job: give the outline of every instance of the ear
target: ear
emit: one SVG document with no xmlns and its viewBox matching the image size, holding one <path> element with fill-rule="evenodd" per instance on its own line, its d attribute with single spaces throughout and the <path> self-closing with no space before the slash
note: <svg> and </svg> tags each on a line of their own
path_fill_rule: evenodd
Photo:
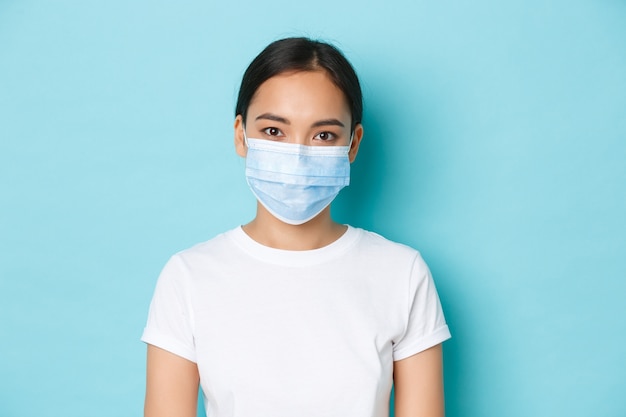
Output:
<svg viewBox="0 0 626 417">
<path fill-rule="evenodd" d="M 355 160 L 364 132 L 362 124 L 358 123 L 355 127 L 349 152 L 349 159 L 351 163 Z"/>
<path fill-rule="evenodd" d="M 244 127 L 243 120 L 241 115 L 237 115 L 234 124 L 234 139 L 235 149 L 238 155 L 245 158 L 247 154 L 247 147 L 245 142 L 244 133 Z"/>
</svg>

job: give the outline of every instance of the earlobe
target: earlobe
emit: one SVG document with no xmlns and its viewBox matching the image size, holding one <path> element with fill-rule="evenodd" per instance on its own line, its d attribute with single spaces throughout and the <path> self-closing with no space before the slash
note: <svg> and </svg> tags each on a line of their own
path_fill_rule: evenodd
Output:
<svg viewBox="0 0 626 417">
<path fill-rule="evenodd" d="M 357 124 L 354 129 L 354 133 L 353 133 L 351 146 L 349 152 L 349 159 L 351 163 L 355 161 L 364 132 L 362 124 Z"/>
<path fill-rule="evenodd" d="M 244 127 L 243 120 L 241 115 L 237 115 L 234 124 L 234 139 L 235 149 L 238 155 L 245 158 L 247 154 L 247 147 L 245 143 L 244 134 L 244 130 L 243 132 Z"/>
</svg>

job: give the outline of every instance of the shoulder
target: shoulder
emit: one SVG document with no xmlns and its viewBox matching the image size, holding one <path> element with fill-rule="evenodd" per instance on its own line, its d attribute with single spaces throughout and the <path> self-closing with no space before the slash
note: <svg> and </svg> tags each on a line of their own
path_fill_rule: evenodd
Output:
<svg viewBox="0 0 626 417">
<path fill-rule="evenodd" d="M 172 271 L 178 274 L 185 273 L 189 273 L 197 271 L 209 263 L 214 263 L 218 260 L 223 260 L 229 256 L 232 256 L 234 244 L 231 236 L 237 229 L 233 229 L 215 236 L 208 240 L 196 244 L 173 254 L 169 259 L 164 267 L 163 272 Z"/>
<path fill-rule="evenodd" d="M 355 228 L 355 229 L 361 236 L 359 243 L 362 249 L 373 251 L 376 251 L 381 254 L 402 257 L 417 258 L 422 259 L 419 251 L 405 244 L 393 241 L 386 238 L 377 233 L 363 229 Z"/>
<path fill-rule="evenodd" d="M 415 273 L 422 274 L 427 272 L 428 268 L 419 251 L 408 245 L 390 240 L 377 233 L 370 231 L 356 228 L 356 232 L 360 234 L 358 249 L 364 256 L 373 261 L 389 265 L 402 265 L 411 269 Z"/>
<path fill-rule="evenodd" d="M 172 257 L 174 259 L 178 258 L 183 260 L 198 257 L 206 256 L 228 250 L 232 247 L 233 243 L 232 237 L 238 229 L 236 228 L 217 235 L 205 241 L 197 243 L 192 246 L 175 253 Z"/>
</svg>

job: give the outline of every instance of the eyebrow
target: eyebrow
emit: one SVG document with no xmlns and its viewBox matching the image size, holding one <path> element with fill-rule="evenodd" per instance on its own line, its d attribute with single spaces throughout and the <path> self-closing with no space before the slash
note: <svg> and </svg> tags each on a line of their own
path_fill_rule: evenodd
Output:
<svg viewBox="0 0 626 417">
<path fill-rule="evenodd" d="M 290 125 L 290 122 L 286 119 L 280 116 L 270 113 L 265 113 L 256 117 L 255 120 L 259 120 L 261 119 L 275 121 L 285 124 Z"/>
<path fill-rule="evenodd" d="M 312 127 L 330 126 L 334 126 L 345 127 L 343 123 L 337 119 L 324 119 L 313 123 Z"/>
<path fill-rule="evenodd" d="M 255 120 L 269 120 L 279 122 L 290 126 L 290 121 L 283 117 L 270 113 L 263 113 L 255 118 Z M 311 127 L 332 126 L 346 127 L 343 123 L 337 119 L 330 118 L 332 119 L 324 119 L 313 123 Z"/>
</svg>

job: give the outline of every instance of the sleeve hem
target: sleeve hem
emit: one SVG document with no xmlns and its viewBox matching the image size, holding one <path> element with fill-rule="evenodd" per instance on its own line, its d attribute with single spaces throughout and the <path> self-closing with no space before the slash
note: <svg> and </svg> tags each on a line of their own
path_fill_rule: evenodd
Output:
<svg viewBox="0 0 626 417">
<path fill-rule="evenodd" d="M 452 337 L 451 336 L 448 326 L 446 325 L 440 327 L 424 338 L 419 339 L 410 345 L 398 350 L 394 350 L 393 355 L 393 360 L 395 361 L 402 360 L 436 345 Z"/>
<path fill-rule="evenodd" d="M 165 350 L 176 355 L 195 363 L 197 362 L 195 352 L 184 344 L 170 336 L 164 334 L 153 328 L 146 327 L 141 338 L 141 341 Z"/>
</svg>

